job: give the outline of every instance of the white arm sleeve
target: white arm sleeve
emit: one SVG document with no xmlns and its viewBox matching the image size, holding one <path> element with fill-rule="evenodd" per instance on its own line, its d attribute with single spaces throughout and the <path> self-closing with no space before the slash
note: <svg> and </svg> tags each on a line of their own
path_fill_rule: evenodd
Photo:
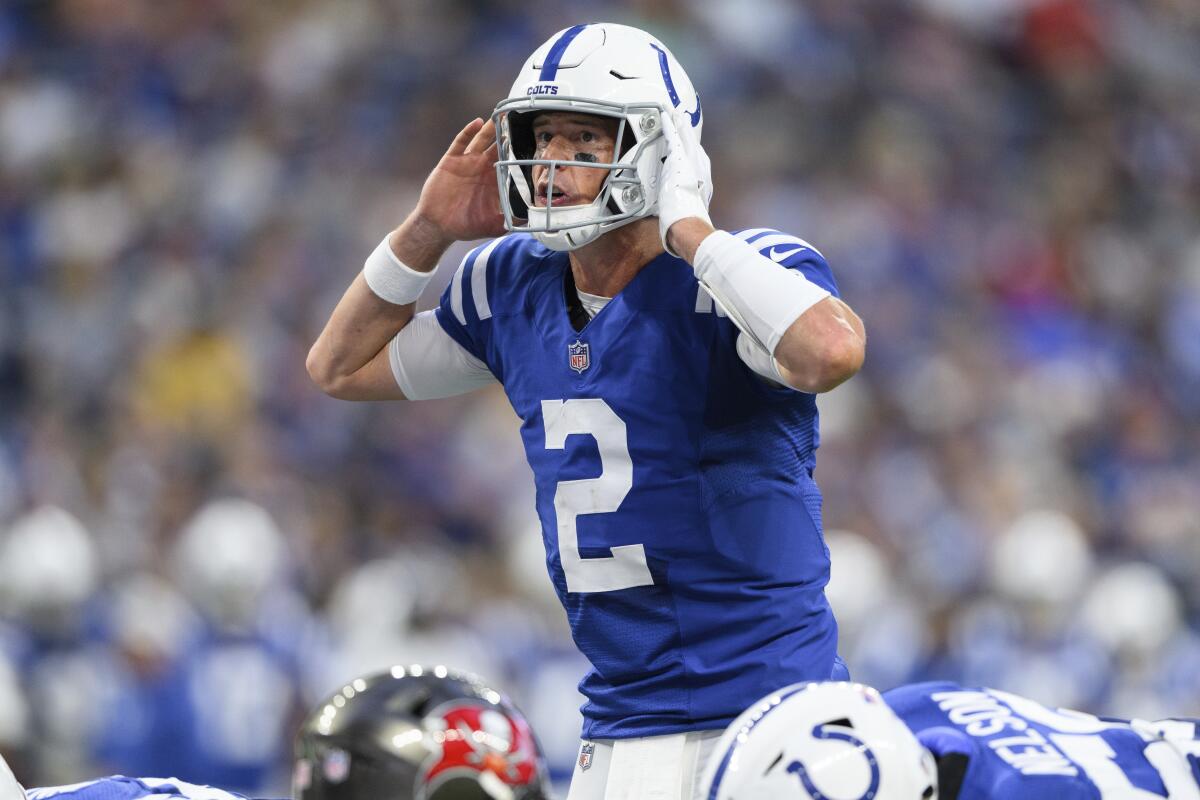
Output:
<svg viewBox="0 0 1200 800">
<path fill-rule="evenodd" d="M 418 313 L 389 343 L 389 359 L 392 371 L 398 385 L 408 400 L 422 400 L 448 397 L 468 392 L 496 382 L 496 378 L 485 364 L 470 353 L 445 332 L 437 320 L 433 309 Z"/>
<path fill-rule="evenodd" d="M 715 231 L 703 239 L 695 254 L 694 267 L 696 277 L 736 326 L 766 352 L 774 355 L 777 345 L 791 325 L 810 307 L 832 295 L 828 290 L 808 280 L 801 271 L 789 269 L 760 253 L 756 247 L 725 231 Z"/>
</svg>

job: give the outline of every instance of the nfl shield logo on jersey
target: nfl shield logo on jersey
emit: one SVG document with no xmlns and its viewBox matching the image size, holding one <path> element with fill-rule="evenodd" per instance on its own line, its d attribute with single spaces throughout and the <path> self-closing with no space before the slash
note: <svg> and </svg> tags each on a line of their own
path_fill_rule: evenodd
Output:
<svg viewBox="0 0 1200 800">
<path fill-rule="evenodd" d="M 590 360 L 589 345 L 578 340 L 568 346 L 569 356 L 569 367 L 580 374 L 590 367 Z"/>
<path fill-rule="evenodd" d="M 590 742 L 586 742 L 582 744 L 578 761 L 578 765 L 581 771 L 586 771 L 591 765 L 595 748 L 595 744 Z"/>
</svg>

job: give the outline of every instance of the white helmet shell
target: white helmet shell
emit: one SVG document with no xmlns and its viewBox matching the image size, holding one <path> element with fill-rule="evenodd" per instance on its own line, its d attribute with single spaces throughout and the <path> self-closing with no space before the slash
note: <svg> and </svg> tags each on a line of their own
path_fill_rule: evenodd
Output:
<svg viewBox="0 0 1200 800">
<path fill-rule="evenodd" d="M 268 511 L 258 504 L 245 499 L 231 497 L 212 500 L 199 509 L 185 525 L 175 549 L 174 564 L 177 577 L 189 598 L 213 621 L 225 624 L 244 625 L 252 619 L 269 590 L 283 579 L 287 564 L 287 546 L 285 537 Z"/>
<path fill-rule="evenodd" d="M 0 800 L 25 800 L 26 796 L 23 787 L 19 784 L 5 760 L 0 755 Z"/>
<path fill-rule="evenodd" d="M 872 687 L 843 682 L 817 682 L 791 685 L 753 705 L 728 727 L 710 758 L 703 780 L 701 796 L 711 800 L 827 800 L 930 800 L 937 797 L 936 767 L 933 758 Z"/>
<path fill-rule="evenodd" d="M 99 555 L 92 535 L 73 514 L 57 506 L 45 505 L 33 510 L 17 521 L 0 544 L 0 594 L 8 611 L 18 616 L 37 615 L 47 610 L 69 611 L 84 603 L 97 587 L 100 577 Z"/>
<path fill-rule="evenodd" d="M 499 152 L 496 168 L 506 228 L 515 232 L 530 232 L 550 250 L 574 250 L 627 223 L 657 213 L 658 172 L 667 150 L 659 115 L 672 113 L 677 127 L 692 126 L 696 150 L 690 154 L 701 177 L 706 202 L 711 196 L 710 162 L 699 144 L 702 125 L 702 111 L 699 97 L 679 62 L 661 42 L 640 29 L 609 23 L 575 25 L 552 36 L 524 64 L 508 96 L 494 111 Z M 620 121 L 613 161 L 606 164 L 557 159 L 535 159 L 531 123 L 536 112 L 569 111 L 615 118 Z M 536 206 L 530 178 L 534 164 L 549 167 L 552 181 L 555 169 L 584 167 L 607 170 L 609 174 L 594 202 L 564 207 Z"/>
</svg>

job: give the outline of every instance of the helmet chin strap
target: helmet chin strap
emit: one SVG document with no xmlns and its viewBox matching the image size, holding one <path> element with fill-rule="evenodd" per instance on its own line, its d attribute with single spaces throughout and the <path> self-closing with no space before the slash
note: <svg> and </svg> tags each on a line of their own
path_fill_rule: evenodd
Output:
<svg viewBox="0 0 1200 800">
<path fill-rule="evenodd" d="M 600 234 L 598 225 L 589 225 L 553 232 L 536 232 L 531 235 L 549 249 L 557 251 L 569 251 L 577 249 L 595 240 Z"/>
</svg>

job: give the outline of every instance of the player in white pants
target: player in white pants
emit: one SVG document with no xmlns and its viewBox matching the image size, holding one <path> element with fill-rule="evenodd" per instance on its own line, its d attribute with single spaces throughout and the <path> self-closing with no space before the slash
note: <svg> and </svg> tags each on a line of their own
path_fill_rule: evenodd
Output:
<svg viewBox="0 0 1200 800">
<path fill-rule="evenodd" d="M 618 740 L 582 741 L 573 773 L 568 800 L 633 800 L 637 798 L 672 800 L 701 800 L 701 779 L 708 759 L 722 735 L 721 729 L 670 735 Z"/>
</svg>

